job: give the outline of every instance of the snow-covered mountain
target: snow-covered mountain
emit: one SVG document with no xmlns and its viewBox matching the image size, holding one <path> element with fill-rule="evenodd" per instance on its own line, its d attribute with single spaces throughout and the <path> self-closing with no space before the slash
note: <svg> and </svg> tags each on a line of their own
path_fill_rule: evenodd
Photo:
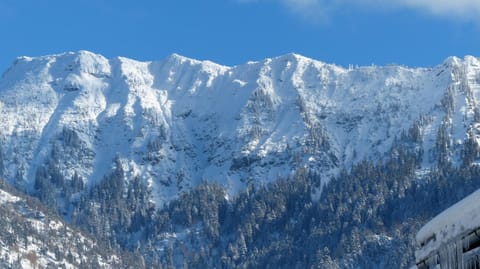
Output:
<svg viewBox="0 0 480 269">
<path fill-rule="evenodd" d="M 477 139 L 479 113 L 475 109 L 480 101 L 480 60 L 474 57 L 448 58 L 441 65 L 431 68 L 409 68 L 401 66 L 343 68 L 294 54 L 228 67 L 205 61 L 198 61 L 174 54 L 161 61 L 141 62 L 120 57 L 111 59 L 86 51 L 32 58 L 20 56 L 3 75 L 0 82 L 0 174 L 11 184 L 28 191 L 34 190 L 35 177 L 47 170 L 68 181 L 80 177 L 88 187 L 97 183 L 117 165 L 121 165 L 127 179 L 139 177 L 150 187 L 155 201 L 159 204 L 172 199 L 182 190 L 187 190 L 203 181 L 213 181 L 223 185 L 233 195 L 250 183 L 262 184 L 290 174 L 299 167 L 306 167 L 321 174 L 326 181 L 340 170 L 364 159 L 378 159 L 390 149 L 395 139 L 410 132 L 423 146 L 423 168 L 429 168 L 435 161 L 439 148 L 436 143 L 442 125 L 447 132 L 448 157 L 455 163 L 459 156 L 459 147 L 467 137 Z"/>
</svg>

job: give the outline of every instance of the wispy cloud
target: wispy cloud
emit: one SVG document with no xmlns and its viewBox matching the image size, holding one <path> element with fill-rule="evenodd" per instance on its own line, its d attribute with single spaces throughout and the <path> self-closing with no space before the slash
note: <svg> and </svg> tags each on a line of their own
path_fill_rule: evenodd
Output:
<svg viewBox="0 0 480 269">
<path fill-rule="evenodd" d="M 480 0 L 391 0 L 387 1 L 383 0 L 235 0 L 240 3 L 251 3 L 263 1 L 275 2 L 284 6 L 295 15 L 312 22 L 321 22 L 327 20 L 335 15 L 335 13 L 341 10 L 351 8 L 366 8 L 372 12 L 382 10 L 408 9 L 415 10 L 434 16 L 439 16 L 466 21 L 480 21 Z"/>
<path fill-rule="evenodd" d="M 329 1 L 325 1 L 321 0 L 281 0 L 282 4 L 284 4 L 290 11 L 308 21 L 317 23 L 320 22 L 324 22 L 328 18 L 330 13 L 332 12 L 335 7 L 335 3 L 329 3 Z M 337 2 L 335 1 L 330 1 L 331 2 Z"/>
<path fill-rule="evenodd" d="M 480 0 L 396 0 L 397 4 L 402 5 L 405 7 L 423 10 L 433 15 L 445 16 L 463 20 L 480 20 Z"/>
</svg>

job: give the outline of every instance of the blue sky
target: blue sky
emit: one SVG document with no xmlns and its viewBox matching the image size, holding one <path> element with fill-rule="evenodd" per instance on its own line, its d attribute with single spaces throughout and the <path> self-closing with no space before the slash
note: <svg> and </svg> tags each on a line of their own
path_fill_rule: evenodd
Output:
<svg viewBox="0 0 480 269">
<path fill-rule="evenodd" d="M 330 63 L 367 65 L 374 64 L 381 65 L 396 63 L 411 66 L 430 66 L 439 64 L 448 56 L 480 55 L 480 7 L 480 1 L 476 0 L 304 0 L 81 0 L 74 1 L 56 0 L 1 0 L 0 5 L 0 70 L 5 70 L 18 55 L 34 56 L 58 53 L 66 51 L 89 50 L 110 57 L 123 56 L 140 60 L 159 60 L 174 52 L 197 59 L 208 59 L 226 65 L 232 65 L 293 52 Z"/>
</svg>

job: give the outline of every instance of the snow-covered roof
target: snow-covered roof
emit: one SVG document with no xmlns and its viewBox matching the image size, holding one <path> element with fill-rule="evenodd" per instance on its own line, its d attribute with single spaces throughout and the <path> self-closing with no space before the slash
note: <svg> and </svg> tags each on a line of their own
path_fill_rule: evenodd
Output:
<svg viewBox="0 0 480 269">
<path fill-rule="evenodd" d="M 445 210 L 421 228 L 416 237 L 417 242 L 422 246 L 416 253 L 417 261 L 421 261 L 442 245 L 479 227 L 480 227 L 480 191 L 479 189 L 462 200 Z"/>
</svg>

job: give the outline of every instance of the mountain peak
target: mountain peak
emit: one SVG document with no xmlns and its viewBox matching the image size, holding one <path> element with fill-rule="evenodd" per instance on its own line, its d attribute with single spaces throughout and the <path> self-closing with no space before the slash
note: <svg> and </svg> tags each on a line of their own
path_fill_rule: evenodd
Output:
<svg viewBox="0 0 480 269">
<path fill-rule="evenodd" d="M 68 65 L 73 68 L 78 68 L 78 71 L 88 73 L 94 75 L 99 75 L 101 76 L 110 74 L 110 68 L 109 61 L 104 56 L 87 51 L 82 50 L 75 53 L 71 53 L 69 56 L 73 56 L 73 60 L 71 57 L 65 57 L 65 60 Z M 61 60 L 64 57 L 58 57 L 57 61 Z"/>
<path fill-rule="evenodd" d="M 175 61 L 183 62 L 188 61 L 195 62 L 199 62 L 199 60 L 193 59 L 176 53 L 172 53 L 166 57 L 166 60 Z"/>
<path fill-rule="evenodd" d="M 281 59 L 295 61 L 314 61 L 314 60 L 308 57 L 304 56 L 303 55 L 292 52 L 273 58 L 276 59 Z"/>
<path fill-rule="evenodd" d="M 28 72 L 43 70 L 49 73 L 56 74 L 60 74 L 66 72 L 82 72 L 100 76 L 104 76 L 110 74 L 110 68 L 108 59 L 99 54 L 84 50 L 81 50 L 76 52 L 67 52 L 42 56 L 31 57 L 29 56 L 22 56 L 17 58 L 13 63 L 5 72 L 2 77 L 9 76 L 8 80 L 16 80 L 16 77 L 23 75 Z"/>
<path fill-rule="evenodd" d="M 165 65 L 175 69 L 182 66 L 184 67 L 188 66 L 192 67 L 194 66 L 199 67 L 203 70 L 209 73 L 220 73 L 225 71 L 231 67 L 218 64 L 214 62 L 207 60 L 199 60 L 180 55 L 176 53 L 172 53 L 163 60 L 159 62 L 161 65 Z"/>
</svg>

